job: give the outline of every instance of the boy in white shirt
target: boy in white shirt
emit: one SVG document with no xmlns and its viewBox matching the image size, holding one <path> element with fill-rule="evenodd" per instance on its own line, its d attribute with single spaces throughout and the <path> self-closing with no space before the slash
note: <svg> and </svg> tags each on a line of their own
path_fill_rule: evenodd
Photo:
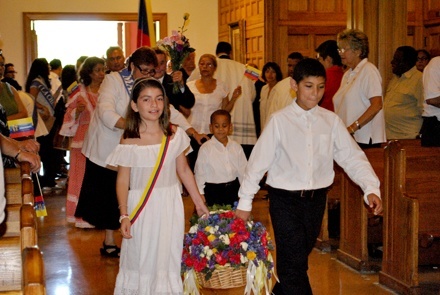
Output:
<svg viewBox="0 0 440 295">
<path fill-rule="evenodd" d="M 334 182 L 333 160 L 342 167 L 352 180 L 360 186 L 364 193 L 364 200 L 375 215 L 382 213 L 382 203 L 380 197 L 379 181 L 365 155 L 350 135 L 342 121 L 336 114 L 318 106 L 325 89 L 326 72 L 319 60 L 307 58 L 296 64 L 290 84 L 297 94 L 296 100 L 281 110 L 273 114 L 253 149 L 239 192 L 240 199 L 235 216 L 247 220 L 250 216 L 254 194 L 259 190 L 259 182 L 266 170 L 270 204 L 269 210 L 275 237 L 277 253 L 277 272 L 280 282 L 274 285 L 273 294 L 294 294 L 311 295 L 312 291 L 307 274 L 308 266 L 308 256 L 312 250 L 319 234 L 326 203 L 327 188 Z"/>
<path fill-rule="evenodd" d="M 200 194 L 204 195 L 208 207 L 215 204 L 224 205 L 233 205 L 238 199 L 238 191 L 244 172 L 247 162 L 243 149 L 240 144 L 228 137 L 232 131 L 231 114 L 224 110 L 217 110 L 211 114 L 210 121 L 210 131 L 213 135 L 212 139 L 203 144 L 200 148 L 195 166 L 195 177 L 199 190 Z"/>
</svg>

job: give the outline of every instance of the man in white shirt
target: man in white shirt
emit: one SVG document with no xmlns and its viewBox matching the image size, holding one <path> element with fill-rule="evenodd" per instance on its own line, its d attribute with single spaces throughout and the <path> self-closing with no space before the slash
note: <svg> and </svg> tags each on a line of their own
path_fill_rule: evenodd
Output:
<svg viewBox="0 0 440 295">
<path fill-rule="evenodd" d="M 423 72 L 424 102 L 423 106 L 424 108 L 422 116 L 423 116 L 423 122 L 421 132 L 422 139 L 421 140 L 423 146 L 440 146 L 440 57 L 435 57 L 428 63 Z"/>
<path fill-rule="evenodd" d="M 53 96 L 55 99 L 55 106 L 58 101 L 62 95 L 62 87 L 60 79 L 62 70 L 62 64 L 60 60 L 58 59 L 54 59 L 48 64 L 50 65 L 50 69 L 49 78 L 51 85 L 51 92 Z"/>
<path fill-rule="evenodd" d="M 240 198 L 236 213 L 237 217 L 247 220 L 251 214 L 253 198 L 260 188 L 259 182 L 267 170 L 266 184 L 269 185 L 270 214 L 274 231 L 277 250 L 277 273 L 280 281 L 272 291 L 275 295 L 286 294 L 295 294 L 308 295 L 312 293 L 307 274 L 308 264 L 308 256 L 312 250 L 320 231 L 322 219 L 325 210 L 327 189 L 334 181 L 333 160 L 342 167 L 352 180 L 360 186 L 364 193 L 364 200 L 375 214 L 381 213 L 382 209 L 380 194 L 379 181 L 365 155 L 350 135 L 340 118 L 334 113 L 317 106 L 324 93 L 326 72 L 322 64 L 317 59 L 304 59 L 296 66 L 290 86 L 297 92 L 297 99 L 289 105 L 272 116 L 259 138 L 250 157 L 239 193 Z"/>
</svg>

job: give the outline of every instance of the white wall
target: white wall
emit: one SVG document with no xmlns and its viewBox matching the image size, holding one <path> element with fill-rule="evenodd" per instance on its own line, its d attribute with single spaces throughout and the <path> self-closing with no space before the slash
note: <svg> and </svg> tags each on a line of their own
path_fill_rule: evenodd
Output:
<svg viewBox="0 0 440 295">
<path fill-rule="evenodd" d="M 18 72 L 17 79 L 23 86 L 26 78 L 27 73 L 24 73 L 24 45 L 22 12 L 72 12 L 76 13 L 81 12 L 86 12 L 95 13 L 99 12 L 112 13 L 137 13 L 138 9 L 139 0 L 77 0 L 73 1 L 61 0 L 0 0 L 0 45 L 7 62 L 11 62 L 15 64 L 15 68 Z M 173 30 L 181 26 L 183 21 L 183 13 L 190 13 L 190 22 L 188 30 L 185 34 L 189 39 L 192 47 L 196 48 L 199 56 L 204 53 L 214 53 L 218 38 L 218 0 L 151 0 L 153 12 L 168 14 L 168 27 L 169 33 Z"/>
</svg>

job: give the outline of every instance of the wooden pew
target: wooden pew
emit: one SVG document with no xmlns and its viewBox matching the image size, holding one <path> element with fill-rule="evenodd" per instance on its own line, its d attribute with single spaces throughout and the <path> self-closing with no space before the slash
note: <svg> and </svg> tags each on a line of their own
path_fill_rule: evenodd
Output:
<svg viewBox="0 0 440 295">
<path fill-rule="evenodd" d="M 44 270 L 41 252 L 38 250 L 37 227 L 36 216 L 33 204 L 33 186 L 30 174 L 30 167 L 28 163 L 22 163 L 20 168 L 5 169 L 5 193 L 7 202 L 6 211 L 6 219 L 1 226 L 0 239 L 0 294 L 25 294 L 34 295 L 45 294 L 44 275 Z"/>
<path fill-rule="evenodd" d="M 434 148 L 426 148 L 418 146 L 409 146 L 404 143 L 395 141 L 390 143 L 386 149 L 385 175 L 384 230 L 384 251 L 381 271 L 379 275 L 379 282 L 403 294 L 422 294 L 418 266 L 425 264 L 440 264 L 440 242 L 433 239 L 440 232 L 440 147 Z M 419 247 L 419 241 L 424 247 Z"/>
<path fill-rule="evenodd" d="M 24 248 L 22 255 L 23 265 L 22 263 L 23 281 L 23 287 L 22 285 L 23 294 L 28 295 L 41 295 L 46 294 L 45 281 L 44 270 L 44 266 L 42 254 L 38 247 L 34 246 L 35 247 L 28 247 Z"/>
<path fill-rule="evenodd" d="M 343 172 L 341 182 L 342 191 L 340 200 L 341 208 L 340 224 L 341 228 L 340 233 L 339 247 L 337 251 L 337 259 L 357 270 L 363 272 L 367 272 L 378 271 L 377 263 L 372 263 L 369 257 L 368 248 L 368 219 L 373 216 L 364 202 L 362 190 Z M 382 187 L 383 171 L 384 151 L 382 147 L 380 148 L 372 148 L 364 150 L 365 153 L 381 183 L 381 192 L 383 197 Z M 369 242 L 381 242 L 382 238 L 379 233 L 379 237 L 376 236 L 376 241 Z M 380 228 L 373 228 L 374 231 L 380 231 Z M 374 233 L 369 237 L 375 236 Z"/>
</svg>

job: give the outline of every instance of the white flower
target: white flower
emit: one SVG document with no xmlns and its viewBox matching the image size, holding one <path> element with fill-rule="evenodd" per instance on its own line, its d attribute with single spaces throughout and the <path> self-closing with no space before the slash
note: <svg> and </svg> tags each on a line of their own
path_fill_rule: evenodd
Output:
<svg viewBox="0 0 440 295">
<path fill-rule="evenodd" d="M 220 235 L 219 238 L 225 245 L 229 245 L 230 244 L 230 240 L 228 235 Z"/>
<path fill-rule="evenodd" d="M 198 233 L 197 232 L 198 228 L 198 225 L 197 224 L 193 225 L 189 230 L 189 233 L 192 234 Z"/>
<path fill-rule="evenodd" d="M 244 264 L 248 262 L 248 258 L 246 256 L 242 255 L 240 255 L 240 260 L 242 264 Z"/>
<path fill-rule="evenodd" d="M 249 244 L 245 242 L 241 242 L 240 244 L 241 248 L 245 251 L 247 251 L 248 245 Z"/>
<path fill-rule="evenodd" d="M 213 252 L 210 248 L 209 246 L 205 246 L 203 252 L 205 253 L 207 258 L 210 259 L 210 258 L 213 254 Z"/>
</svg>

